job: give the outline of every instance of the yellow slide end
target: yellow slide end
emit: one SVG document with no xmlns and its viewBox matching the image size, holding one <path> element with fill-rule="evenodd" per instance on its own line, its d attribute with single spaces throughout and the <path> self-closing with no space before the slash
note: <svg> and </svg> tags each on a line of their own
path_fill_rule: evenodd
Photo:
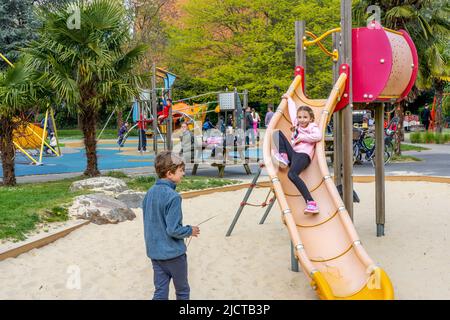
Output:
<svg viewBox="0 0 450 320">
<path fill-rule="evenodd" d="M 311 285 L 316 292 L 320 299 L 325 300 L 394 300 L 394 292 L 391 281 L 382 268 L 375 268 L 368 280 L 367 283 L 360 291 L 353 295 L 344 297 L 339 297 L 334 295 L 327 281 L 320 271 L 313 274 L 313 280 L 311 281 Z"/>
</svg>

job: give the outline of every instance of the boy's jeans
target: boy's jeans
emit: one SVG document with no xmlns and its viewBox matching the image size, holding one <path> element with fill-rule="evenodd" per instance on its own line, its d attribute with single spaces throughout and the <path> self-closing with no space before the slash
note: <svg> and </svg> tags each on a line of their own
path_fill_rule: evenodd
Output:
<svg viewBox="0 0 450 320">
<path fill-rule="evenodd" d="M 155 290 L 153 300 L 168 300 L 170 280 L 173 278 L 173 282 L 175 287 L 177 300 L 189 300 L 190 296 L 190 289 L 187 276 L 187 258 L 186 254 L 180 255 L 182 256 L 167 260 L 157 260 L 151 259 L 154 272 L 154 282 Z"/>
</svg>

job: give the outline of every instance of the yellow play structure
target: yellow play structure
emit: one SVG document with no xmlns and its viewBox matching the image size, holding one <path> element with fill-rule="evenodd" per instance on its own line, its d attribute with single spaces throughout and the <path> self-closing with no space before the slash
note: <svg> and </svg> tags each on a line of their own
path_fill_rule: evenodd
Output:
<svg viewBox="0 0 450 320">
<path fill-rule="evenodd" d="M 42 165 L 42 161 L 44 152 L 44 146 L 48 147 L 55 155 L 60 156 L 61 152 L 58 139 L 53 110 L 48 108 L 45 115 L 44 129 L 34 124 L 25 122 L 25 123 L 19 125 L 18 128 L 13 131 L 13 141 L 15 148 L 25 155 L 31 162 L 31 164 L 38 165 Z M 52 146 L 46 141 L 47 137 L 47 125 L 50 118 L 53 124 L 55 137 L 56 141 L 56 146 Z M 0 53 L 0 57 L 10 66 L 14 69 L 14 64 L 7 59 L 4 55 Z M 31 152 L 32 149 L 39 150 L 38 154 Z M 20 122 L 19 118 L 14 120 Z M 57 152 L 54 147 L 58 148 Z"/>
</svg>

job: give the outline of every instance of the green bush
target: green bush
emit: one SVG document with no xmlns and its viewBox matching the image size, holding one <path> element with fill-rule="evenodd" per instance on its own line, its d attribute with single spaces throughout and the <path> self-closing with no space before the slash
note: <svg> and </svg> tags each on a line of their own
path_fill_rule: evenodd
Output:
<svg viewBox="0 0 450 320">
<path fill-rule="evenodd" d="M 450 142 L 450 134 L 448 133 L 422 132 L 413 132 L 415 133 L 411 133 L 410 137 L 411 143 L 431 143 L 442 144 Z"/>
<path fill-rule="evenodd" d="M 422 143 L 422 137 L 420 132 L 412 132 L 410 135 L 411 144 L 412 143 Z"/>
<path fill-rule="evenodd" d="M 450 142 L 450 135 L 449 133 L 445 133 L 443 134 L 444 138 L 444 143 L 446 143 Z"/>
<path fill-rule="evenodd" d="M 426 132 L 424 135 L 424 139 L 422 140 L 426 143 L 431 143 L 435 141 L 435 136 L 433 132 Z"/>
</svg>

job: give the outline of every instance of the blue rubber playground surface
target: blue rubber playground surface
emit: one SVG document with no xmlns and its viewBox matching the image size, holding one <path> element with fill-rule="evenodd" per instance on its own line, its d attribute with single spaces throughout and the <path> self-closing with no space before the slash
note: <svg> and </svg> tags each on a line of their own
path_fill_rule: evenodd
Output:
<svg viewBox="0 0 450 320">
<path fill-rule="evenodd" d="M 43 165 L 38 166 L 29 164 L 31 161 L 24 155 L 20 153 L 16 153 L 16 159 L 15 170 L 16 176 L 40 175 L 83 172 L 86 167 L 86 159 L 84 146 L 79 148 L 70 148 L 70 152 L 65 153 L 63 148 L 63 154 L 61 157 L 51 156 L 44 156 L 43 161 Z M 154 157 L 153 153 L 144 153 L 141 155 L 129 155 L 119 151 L 117 144 L 113 143 L 109 143 L 105 141 L 104 143 L 98 143 L 97 148 L 98 164 L 99 170 L 108 170 L 130 168 L 154 166 Z M 253 160 L 262 159 L 262 151 L 255 148 L 249 148 L 246 156 Z M 137 146 L 137 138 L 129 138 L 124 147 L 133 147 Z M 211 150 L 203 150 L 203 161 L 210 159 Z M 231 151 L 230 154 L 231 158 L 239 159 L 240 157 L 238 153 Z M 0 177 L 4 176 L 0 165 Z M 147 145 L 151 150 L 151 144 Z"/>
<path fill-rule="evenodd" d="M 30 165 L 30 160 L 21 154 L 17 153 L 15 169 L 16 176 L 37 175 L 82 172 L 86 169 L 86 159 L 84 147 L 79 149 L 72 149 L 70 153 L 66 153 L 59 157 L 44 157 L 42 162 L 45 163 L 42 166 Z M 143 153 L 143 155 L 134 156 L 132 155 L 124 155 L 119 152 L 117 145 L 111 144 L 102 144 L 97 146 L 98 165 L 100 170 L 105 170 L 153 166 L 154 156 L 150 153 Z M 106 147 L 114 147 L 118 149 L 102 149 Z M 4 176 L 0 165 L 0 177 Z"/>
</svg>

